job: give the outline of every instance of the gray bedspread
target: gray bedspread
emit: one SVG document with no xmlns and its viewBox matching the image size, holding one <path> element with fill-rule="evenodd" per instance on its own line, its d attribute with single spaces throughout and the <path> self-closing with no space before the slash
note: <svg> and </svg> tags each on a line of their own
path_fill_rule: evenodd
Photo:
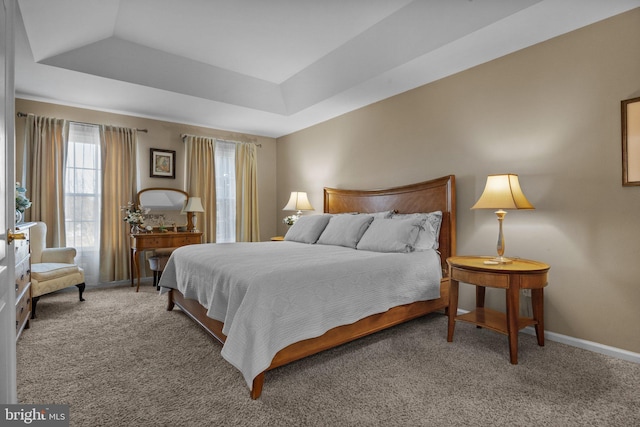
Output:
<svg viewBox="0 0 640 427">
<path fill-rule="evenodd" d="M 188 298 L 196 300 L 208 310 L 208 316 L 224 323 L 223 332 L 227 337 L 221 353 L 226 360 L 240 370 L 251 389 L 254 377 L 268 368 L 274 355 L 283 348 L 295 342 L 322 335 L 329 329 L 351 323 L 370 315 L 383 312 L 395 306 L 417 301 L 439 298 L 441 272 L 439 255 L 434 251 L 406 253 L 379 253 L 326 245 L 285 242 L 210 244 L 185 246 L 174 251 L 165 268 L 160 281 L 161 288 L 177 288 Z"/>
</svg>

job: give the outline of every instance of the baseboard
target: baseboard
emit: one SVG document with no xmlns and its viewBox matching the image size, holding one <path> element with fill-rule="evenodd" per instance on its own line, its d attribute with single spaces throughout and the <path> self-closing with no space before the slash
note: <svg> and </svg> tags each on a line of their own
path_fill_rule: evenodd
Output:
<svg viewBox="0 0 640 427">
<path fill-rule="evenodd" d="M 640 353 L 637 353 L 614 347 L 569 336 L 553 332 L 545 331 L 545 340 L 557 342 L 597 353 L 606 355 L 629 361 L 636 363 L 640 363 Z M 535 336 L 535 329 L 529 325 L 520 332 Z M 464 314 L 469 312 L 467 310 L 458 309 L 458 314 Z"/>
<path fill-rule="evenodd" d="M 565 344 L 575 347 L 610 356 L 637 363 L 640 363 L 640 353 L 636 353 L 622 349 L 569 336 L 552 332 L 545 331 L 545 339 L 548 340 Z M 535 335 L 535 329 L 530 326 L 525 328 L 521 331 L 527 334 Z"/>
</svg>

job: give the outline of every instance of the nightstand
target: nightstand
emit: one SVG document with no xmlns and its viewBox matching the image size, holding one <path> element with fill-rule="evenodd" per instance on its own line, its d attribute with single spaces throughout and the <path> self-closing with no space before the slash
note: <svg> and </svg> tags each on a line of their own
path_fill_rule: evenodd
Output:
<svg viewBox="0 0 640 427">
<path fill-rule="evenodd" d="M 447 342 L 452 342 L 456 321 L 463 321 L 504 334 L 508 336 L 511 364 L 517 364 L 518 350 L 518 331 L 527 326 L 534 326 L 538 344 L 544 347 L 544 306 L 543 289 L 547 284 L 547 274 L 550 267 L 546 264 L 536 261 L 515 258 L 511 264 L 485 264 L 493 257 L 463 256 L 447 258 L 451 281 L 449 301 Z M 459 282 L 471 284 L 476 286 L 476 310 L 457 316 Z M 506 290 L 506 314 L 484 307 L 486 287 L 501 288 Z M 521 289 L 531 289 L 533 318 L 519 317 L 519 298 Z"/>
<path fill-rule="evenodd" d="M 270 238 L 271 241 L 284 241 L 284 236 L 275 236 Z"/>
</svg>

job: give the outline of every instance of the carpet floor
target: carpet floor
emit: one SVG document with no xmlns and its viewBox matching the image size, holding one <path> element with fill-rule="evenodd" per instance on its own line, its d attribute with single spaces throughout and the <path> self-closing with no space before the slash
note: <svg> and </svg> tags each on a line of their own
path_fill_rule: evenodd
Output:
<svg viewBox="0 0 640 427">
<path fill-rule="evenodd" d="M 165 311 L 166 296 L 159 296 L 150 285 L 142 286 L 139 294 L 126 285 L 87 290 L 83 304 L 77 301 L 77 292 L 60 292 L 42 297 L 38 305 L 38 316 L 18 341 L 18 396 L 20 403 L 43 404 L 70 404 L 71 426 L 500 426 L 640 426 L 640 365 L 554 342 L 538 347 L 534 336 L 520 334 L 519 365 L 509 364 L 507 337 L 469 324 L 458 323 L 453 343 L 446 343 L 447 318 L 442 314 L 433 314 L 268 372 L 261 399 L 253 401 L 241 374 L 220 356 L 221 347 L 178 309 Z"/>
</svg>

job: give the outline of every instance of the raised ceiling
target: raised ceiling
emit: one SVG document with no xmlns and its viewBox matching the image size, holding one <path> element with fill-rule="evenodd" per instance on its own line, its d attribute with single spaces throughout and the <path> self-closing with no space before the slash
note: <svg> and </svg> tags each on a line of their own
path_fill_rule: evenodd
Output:
<svg viewBox="0 0 640 427">
<path fill-rule="evenodd" d="M 22 22 L 16 26 L 16 97 L 24 98 L 266 136 L 279 137 L 581 27 L 640 6 L 639 0 L 204 0 L 18 0 Z"/>
</svg>

